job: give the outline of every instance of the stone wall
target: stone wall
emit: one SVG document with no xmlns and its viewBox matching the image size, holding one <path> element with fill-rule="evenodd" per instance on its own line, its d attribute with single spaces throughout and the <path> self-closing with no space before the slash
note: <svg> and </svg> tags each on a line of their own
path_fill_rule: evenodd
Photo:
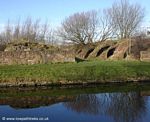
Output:
<svg viewBox="0 0 150 122">
<path fill-rule="evenodd" d="M 150 51 L 141 51 L 140 54 L 140 60 L 142 61 L 146 61 L 150 62 Z"/>
<path fill-rule="evenodd" d="M 44 59 L 43 55 L 41 54 L 43 53 L 30 51 L 29 52 L 27 51 L 16 51 L 18 52 L 14 51 L 9 51 L 7 52 L 0 52 L 0 64 L 6 64 L 10 65 L 13 64 L 32 64 L 41 63 L 45 63 L 43 59 Z"/>
<path fill-rule="evenodd" d="M 73 53 L 64 51 L 56 51 L 58 52 L 50 51 L 5 51 L 7 52 L 0 51 L 0 65 L 4 65 L 5 64 L 9 65 L 16 64 L 37 64 L 53 62 L 74 62 L 75 58 L 73 57 L 75 57 Z"/>
</svg>

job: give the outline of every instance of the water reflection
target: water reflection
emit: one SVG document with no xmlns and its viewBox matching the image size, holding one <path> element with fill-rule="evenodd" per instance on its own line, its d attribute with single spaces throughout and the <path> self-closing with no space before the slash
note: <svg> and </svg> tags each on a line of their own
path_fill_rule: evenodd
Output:
<svg viewBox="0 0 150 122">
<path fill-rule="evenodd" d="M 58 122 L 62 120 L 65 122 L 73 120 L 84 122 L 86 119 L 86 122 L 96 121 L 96 122 L 100 121 L 119 122 L 136 122 L 149 121 L 150 119 L 149 114 L 150 116 L 150 96 L 150 89 L 148 85 L 134 86 L 128 91 L 126 86 L 113 86 L 113 91 L 111 91 L 112 86 L 103 86 L 83 89 L 79 88 L 69 89 L 58 89 L 52 88 L 34 89 L 36 88 L 30 89 L 0 89 L 0 113 L 1 113 L 0 117 L 6 115 L 5 113 L 8 112 L 8 116 L 15 115 L 13 116 L 18 116 L 18 113 L 21 117 L 26 116 L 30 114 L 32 116 L 40 116 L 38 115 L 46 116 L 50 117 L 52 122 Z M 122 91 L 118 90 L 119 87 L 121 87 Z M 135 87 L 137 89 L 131 89 Z M 33 109 L 27 109 L 31 107 Z"/>
<path fill-rule="evenodd" d="M 70 102 L 64 103 L 65 107 L 69 108 L 70 109 L 79 113 L 83 112 L 81 113 L 95 114 L 95 115 L 99 113 L 100 111 L 100 109 L 101 105 L 100 100 L 96 95 L 92 94 L 88 95 L 90 94 L 86 94 L 82 95 L 78 95 L 75 99 L 74 101 Z"/>
<path fill-rule="evenodd" d="M 57 103 L 70 101 L 74 98 L 70 96 L 64 96 L 54 97 L 40 96 L 36 96 L 34 97 L 23 97 L 17 98 L 13 97 L 15 98 L 11 97 L 5 98 L 0 98 L 0 105 L 8 105 L 13 108 L 18 109 L 22 109 L 35 108 L 43 106 L 49 106 Z"/>
<path fill-rule="evenodd" d="M 97 95 L 91 94 L 87 95 L 87 94 L 77 96 L 75 100 L 71 102 L 64 103 L 64 106 L 73 111 L 80 113 L 85 113 L 97 115 L 98 114 L 102 114 L 110 116 L 117 122 L 133 122 L 143 118 L 147 110 L 146 109 L 147 101 L 147 97 L 142 97 L 140 94 L 140 92 L 131 92 L 129 93 L 113 93 L 95 94 Z"/>
<path fill-rule="evenodd" d="M 141 97 L 139 92 L 135 93 L 137 92 L 133 92 L 131 93 L 122 93 L 114 94 L 110 95 L 111 100 L 107 108 L 106 109 L 106 113 L 113 117 L 116 121 L 117 122 L 123 121 L 128 122 L 133 122 L 138 120 L 136 119 L 139 119 L 145 115 L 146 111 L 146 105 L 147 101 L 146 98 L 142 97 Z"/>
</svg>

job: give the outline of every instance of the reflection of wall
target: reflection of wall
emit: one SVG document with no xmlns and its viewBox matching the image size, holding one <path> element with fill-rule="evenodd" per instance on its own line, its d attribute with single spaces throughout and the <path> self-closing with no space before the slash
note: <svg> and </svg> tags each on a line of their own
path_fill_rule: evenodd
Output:
<svg viewBox="0 0 150 122">
<path fill-rule="evenodd" d="M 38 96 L 34 96 L 36 97 L 23 97 L 19 98 L 21 97 L 17 98 L 12 97 L 8 98 L 10 97 L 6 98 L 0 98 L 0 105 L 9 105 L 14 108 L 32 108 L 36 107 L 45 106 L 51 105 L 56 103 L 70 101 L 74 99 L 74 97 L 63 96 L 55 97 L 48 97 L 44 96 L 46 97 L 42 96 L 44 97 Z"/>
<path fill-rule="evenodd" d="M 144 91 L 140 92 L 140 95 L 143 96 L 150 96 L 150 91 Z"/>
</svg>

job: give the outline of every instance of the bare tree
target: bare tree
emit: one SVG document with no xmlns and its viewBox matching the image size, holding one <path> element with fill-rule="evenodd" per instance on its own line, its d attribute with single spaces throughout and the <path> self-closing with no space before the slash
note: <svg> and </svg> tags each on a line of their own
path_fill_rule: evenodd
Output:
<svg viewBox="0 0 150 122">
<path fill-rule="evenodd" d="M 47 21 L 43 24 L 44 23 L 40 23 L 40 19 L 36 19 L 35 21 L 30 17 L 29 16 L 26 20 L 21 22 L 19 18 L 16 23 L 11 24 L 10 21 L 8 21 L 3 31 L 0 32 L 0 41 L 1 45 L 3 43 L 7 43 L 13 41 L 21 41 L 23 40 L 31 42 L 45 42 L 43 43 L 47 42 L 47 43 L 53 40 L 54 42 L 54 34 Z"/>
<path fill-rule="evenodd" d="M 99 18 L 99 22 L 98 37 L 99 37 L 98 40 L 100 41 L 104 41 L 108 39 L 111 39 L 113 36 L 114 35 L 113 28 L 109 20 L 109 16 L 108 15 L 107 10 L 103 10 L 103 14 L 102 12 Z"/>
<path fill-rule="evenodd" d="M 39 33 L 40 25 L 40 19 L 38 19 L 34 22 L 33 27 L 33 32 L 34 30 L 33 35 L 33 41 L 36 41 L 38 38 L 38 36 L 40 32 Z"/>
<path fill-rule="evenodd" d="M 62 24 L 61 28 L 59 29 L 58 34 L 61 37 L 65 40 L 67 40 L 71 41 L 75 43 L 82 44 L 91 43 L 97 41 L 104 41 L 108 39 L 113 36 L 113 28 L 109 20 L 109 18 L 108 14 L 105 9 L 103 12 L 103 13 L 96 11 L 91 11 L 79 13 L 76 13 L 71 16 L 70 16 L 63 21 Z"/>
<path fill-rule="evenodd" d="M 55 45 L 56 43 L 57 38 L 57 34 L 55 30 L 53 29 L 49 29 L 49 31 L 46 36 L 47 43 L 52 44 L 50 45 Z"/>
<path fill-rule="evenodd" d="M 31 17 L 28 17 L 25 21 L 23 27 L 22 25 L 22 30 L 23 34 L 21 35 L 24 35 L 24 39 L 30 41 L 34 41 L 34 32 L 33 28 L 34 30 L 33 24 L 34 26 L 33 19 L 32 21 Z"/>
<path fill-rule="evenodd" d="M 75 43 L 79 43 L 84 44 L 93 42 L 94 40 L 97 36 L 97 31 L 98 19 L 97 12 L 95 11 L 90 11 L 88 12 L 76 13 L 72 15 L 67 18 L 62 22 L 60 30 L 59 29 L 58 33 L 60 36 L 61 37 L 65 40 L 67 40 L 71 41 Z"/>
<path fill-rule="evenodd" d="M 10 24 L 10 23 L 9 19 L 6 26 L 5 27 L 4 32 L 3 35 L 4 33 L 3 39 L 5 43 L 6 41 L 6 43 L 11 41 L 12 35 L 12 28 Z"/>
<path fill-rule="evenodd" d="M 43 24 L 42 25 L 40 29 L 39 38 L 38 40 L 42 41 L 40 42 L 45 42 L 46 37 L 49 32 L 49 25 L 47 21 Z"/>
<path fill-rule="evenodd" d="M 128 0 L 122 0 L 118 3 L 119 2 L 115 2 L 112 6 L 112 7 L 107 10 L 109 17 L 109 19 L 113 29 L 115 29 L 112 31 L 116 32 L 116 35 L 121 38 L 129 38 L 134 32 L 140 24 L 142 21 L 144 17 L 144 10 L 140 5 L 136 4 L 130 4 Z"/>
<path fill-rule="evenodd" d="M 20 18 L 14 28 L 13 37 L 14 40 L 18 40 L 20 37 L 20 30 L 21 32 L 20 23 Z"/>
</svg>

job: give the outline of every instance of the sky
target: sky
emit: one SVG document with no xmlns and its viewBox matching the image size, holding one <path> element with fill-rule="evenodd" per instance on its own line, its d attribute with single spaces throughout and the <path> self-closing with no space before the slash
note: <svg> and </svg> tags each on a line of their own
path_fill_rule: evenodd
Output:
<svg viewBox="0 0 150 122">
<path fill-rule="evenodd" d="M 25 18 L 29 16 L 33 18 L 34 19 L 39 19 L 39 18 L 43 21 L 49 21 L 52 26 L 59 26 L 62 21 L 68 16 L 74 13 L 79 12 L 93 10 L 101 10 L 110 7 L 114 1 L 120 1 L 118 0 L 0 0 L 0 25 L 3 25 L 7 23 L 8 19 L 13 23 L 17 22 L 18 19 L 24 20 Z M 132 3 L 137 3 L 141 5 L 141 6 L 145 8 L 145 16 L 146 16 L 144 20 L 145 25 L 150 25 L 150 0 L 128 0 Z"/>
</svg>

